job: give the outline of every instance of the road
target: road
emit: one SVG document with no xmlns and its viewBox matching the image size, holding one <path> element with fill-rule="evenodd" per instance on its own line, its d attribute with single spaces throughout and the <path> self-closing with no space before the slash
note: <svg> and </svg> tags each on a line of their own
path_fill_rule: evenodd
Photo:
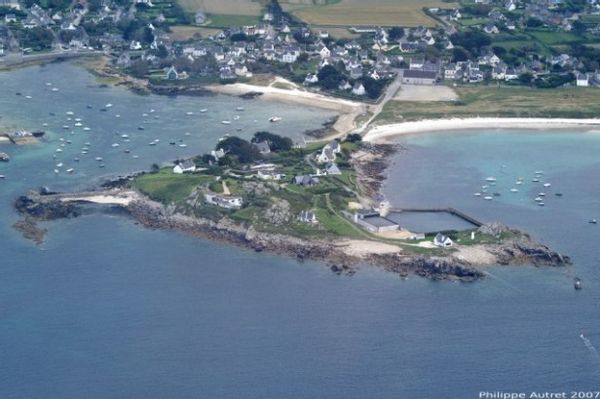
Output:
<svg viewBox="0 0 600 399">
<path fill-rule="evenodd" d="M 382 100 L 378 104 L 371 108 L 372 116 L 361 126 L 356 130 L 359 133 L 364 133 L 369 126 L 377 117 L 382 111 L 387 102 L 394 98 L 401 87 L 402 83 L 402 70 L 395 70 L 396 76 L 392 83 L 387 87 L 386 92 Z"/>
<path fill-rule="evenodd" d="M 70 50 L 64 51 L 53 51 L 48 53 L 24 55 L 21 53 L 10 53 L 0 58 L 0 69 L 13 67 L 26 64 L 44 62 L 50 62 L 61 59 L 65 59 L 89 56 L 95 56 L 103 54 L 101 51 L 87 50 Z"/>
</svg>

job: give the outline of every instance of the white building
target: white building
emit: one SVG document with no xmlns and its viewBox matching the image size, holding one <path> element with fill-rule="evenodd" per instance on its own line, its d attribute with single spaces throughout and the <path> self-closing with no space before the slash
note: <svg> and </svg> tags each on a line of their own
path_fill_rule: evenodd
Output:
<svg viewBox="0 0 600 399">
<path fill-rule="evenodd" d="M 444 248 L 453 246 L 453 241 L 448 237 L 440 233 L 438 233 L 434 238 L 433 243 L 435 246 Z"/>
<path fill-rule="evenodd" d="M 219 206 L 223 208 L 230 209 L 239 209 L 243 204 L 243 199 L 240 197 L 224 196 L 210 193 L 206 193 L 205 198 L 206 202 L 210 204 Z"/>
<path fill-rule="evenodd" d="M 188 172 L 194 172 L 196 169 L 194 162 L 190 160 L 186 160 L 186 161 L 179 162 L 173 169 L 173 173 L 178 174 L 182 174 Z"/>
</svg>

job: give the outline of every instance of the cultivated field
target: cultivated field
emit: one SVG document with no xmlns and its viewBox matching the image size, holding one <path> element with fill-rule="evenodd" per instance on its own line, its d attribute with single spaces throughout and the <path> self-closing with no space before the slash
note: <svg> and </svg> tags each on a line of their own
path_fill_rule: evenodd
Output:
<svg viewBox="0 0 600 399">
<path fill-rule="evenodd" d="M 444 2 L 437 0 L 374 0 L 370 1 L 358 0 L 342 0 L 334 4 L 303 6 L 289 4 L 283 8 L 290 10 L 295 15 L 306 22 L 314 25 L 327 26 L 374 25 L 383 26 L 416 26 L 421 25 L 432 26 L 436 25 L 436 21 L 424 14 L 422 9 L 426 7 L 455 8 L 456 4 Z"/>
<path fill-rule="evenodd" d="M 519 87 L 472 86 L 454 88 L 460 99 L 456 101 L 440 102 L 390 101 L 376 120 L 376 124 L 383 124 L 411 120 L 459 117 L 549 117 L 572 118 L 596 118 L 600 113 L 600 104 L 598 100 L 598 89 L 592 88 L 540 89 L 534 89 Z"/>
</svg>

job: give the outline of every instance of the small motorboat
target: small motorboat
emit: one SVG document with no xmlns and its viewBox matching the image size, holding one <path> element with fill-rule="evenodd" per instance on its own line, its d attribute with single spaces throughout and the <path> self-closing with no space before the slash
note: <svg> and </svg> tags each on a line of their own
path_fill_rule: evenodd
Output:
<svg viewBox="0 0 600 399">
<path fill-rule="evenodd" d="M 193 112 L 189 111 L 185 113 L 187 114 L 186 115 L 190 116 L 194 114 Z"/>
<path fill-rule="evenodd" d="M 5 179 L 5 175 L 0 175 L 0 179 Z"/>
<path fill-rule="evenodd" d="M 512 188 L 511 190 L 510 188 L 510 192 L 515 193 L 519 192 L 520 191 L 516 188 Z"/>
<path fill-rule="evenodd" d="M 593 224 L 597 224 L 597 220 L 596 219 L 592 219 L 587 223 Z"/>
<path fill-rule="evenodd" d="M 544 202 L 538 202 L 538 206 L 542 207 L 546 205 L 545 204 Z"/>
<path fill-rule="evenodd" d="M 143 130 L 146 129 L 142 126 L 138 126 L 137 130 L 138 129 L 139 130 Z"/>
<path fill-rule="evenodd" d="M 113 143 L 112 146 L 114 148 L 118 147 L 121 145 L 117 143 Z"/>
<path fill-rule="evenodd" d="M 70 168 L 65 171 L 70 174 L 74 172 L 74 168 Z"/>
<path fill-rule="evenodd" d="M 95 160 L 100 162 L 104 159 L 102 157 L 96 157 Z"/>
<path fill-rule="evenodd" d="M 494 198 L 491 196 L 485 196 L 484 199 L 488 201 L 492 200 Z"/>
<path fill-rule="evenodd" d="M 231 121 L 225 120 L 224 119 L 221 123 L 225 125 L 230 125 L 231 123 Z"/>
<path fill-rule="evenodd" d="M 244 107 L 238 107 L 237 106 L 236 111 L 244 111 Z"/>
<path fill-rule="evenodd" d="M 477 192 L 473 194 L 474 196 L 479 197 L 482 195 L 480 192 Z"/>
<path fill-rule="evenodd" d="M 574 280 L 574 289 L 577 290 L 581 290 L 583 286 L 582 284 L 582 280 L 579 278 L 577 276 Z"/>
<path fill-rule="evenodd" d="M 199 111 L 202 113 L 206 113 L 208 110 L 205 108 L 204 108 Z"/>
<path fill-rule="evenodd" d="M 556 194 L 555 192 L 555 196 L 560 197 L 564 196 L 563 195 L 561 192 L 557 192 Z"/>
<path fill-rule="evenodd" d="M 111 108 L 113 105 L 110 103 L 109 103 L 105 105 L 105 108 Z"/>
<path fill-rule="evenodd" d="M 544 183 L 543 186 L 546 187 L 551 187 L 551 183 Z"/>
<path fill-rule="evenodd" d="M 283 119 L 280 117 L 274 116 L 269 118 L 269 122 L 272 122 L 273 123 L 281 121 Z"/>
</svg>

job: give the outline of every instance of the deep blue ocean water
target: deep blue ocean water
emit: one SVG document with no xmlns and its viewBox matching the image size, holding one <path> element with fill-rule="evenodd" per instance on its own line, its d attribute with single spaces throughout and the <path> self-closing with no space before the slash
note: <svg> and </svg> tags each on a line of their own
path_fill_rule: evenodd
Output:
<svg viewBox="0 0 600 399">
<path fill-rule="evenodd" d="M 395 206 L 453 206 L 486 221 L 498 220 L 531 232 L 535 237 L 572 256 L 575 262 L 572 268 L 489 267 L 490 278 L 474 284 L 436 283 L 413 277 L 405 281 L 373 268 L 363 268 L 352 278 L 335 276 L 324 265 L 238 249 L 172 232 L 146 230 L 125 217 L 99 214 L 49 223 L 47 241 L 38 248 L 20 237 L 10 226 L 17 218 L 10 205 L 17 195 L 43 184 L 58 189 L 83 189 L 103 175 L 147 168 L 157 159 L 166 161 L 208 150 L 225 133 L 248 136 L 261 128 L 292 135 L 317 126 L 332 115 L 318 110 L 225 97 L 140 97 L 118 88 L 103 88 L 85 71 L 67 63 L 0 73 L 0 125 L 39 128 L 46 121 L 49 133 L 45 143 L 32 147 L 0 147 L 14 158 L 0 168 L 0 216 L 0 398 L 476 398 L 480 390 L 544 391 L 600 388 L 600 361 L 579 336 L 582 330 L 592 345 L 600 345 L 598 246 L 600 229 L 586 222 L 591 218 L 600 218 L 600 135 L 591 133 L 489 132 L 426 135 L 399 139 L 409 150 L 395 155 L 384 190 Z M 473 196 L 491 175 L 498 179 L 492 190 L 502 194 L 490 202 Z M 69 110 L 92 130 L 63 130 Z M 58 162 L 77 169 L 73 175 L 52 172 Z M 546 207 L 538 207 L 532 199 L 542 190 L 547 191 Z M 584 280 L 585 289 L 575 293 L 571 281 L 576 274 Z M 539 169 L 550 188 L 529 181 Z M 170 139 L 184 140 L 188 148 L 168 146 Z M 516 194 L 509 191 L 520 176 L 525 179 Z M 268 124 L 268 116 L 283 116 L 281 124 Z M 219 121 L 241 115 L 229 128 Z M 97 110 L 105 103 L 115 104 L 107 113 Z M 99 169 L 95 156 L 102 156 L 107 167 Z M 88 155 L 79 153 L 86 142 L 90 142 Z M 128 134 L 132 142 L 126 144 L 119 135 Z M 158 137 L 161 141 L 156 147 L 147 144 Z M 61 90 L 52 93 L 46 81 Z"/>
</svg>

